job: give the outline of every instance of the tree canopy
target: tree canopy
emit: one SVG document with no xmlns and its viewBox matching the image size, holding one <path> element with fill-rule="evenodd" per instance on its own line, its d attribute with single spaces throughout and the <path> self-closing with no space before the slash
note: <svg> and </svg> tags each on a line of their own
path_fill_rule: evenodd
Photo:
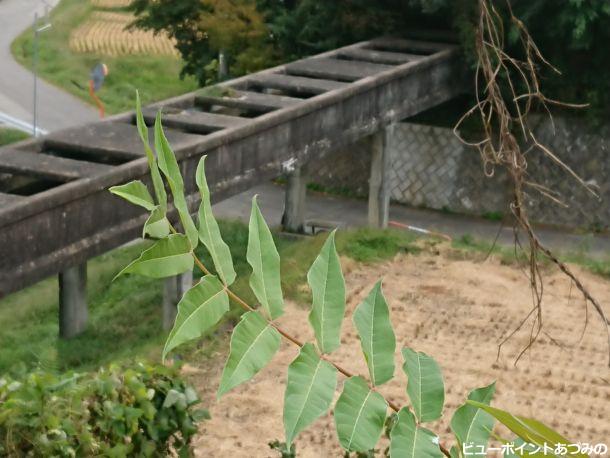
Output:
<svg viewBox="0 0 610 458">
<path fill-rule="evenodd" d="M 185 62 L 183 73 L 195 75 L 202 85 L 211 82 L 217 53 L 224 49 L 230 56 L 231 72 L 234 76 L 357 41 L 381 35 L 405 36 L 415 29 L 429 29 L 441 32 L 441 38 L 452 32 L 461 42 L 467 55 L 472 47 L 473 29 L 476 23 L 477 0 L 343 0 L 335 1 L 313 0 L 134 0 L 131 7 L 137 16 L 135 26 L 158 31 L 164 30 L 177 40 L 177 46 Z M 553 0 L 510 0 L 515 14 L 522 19 L 545 57 L 562 72 L 563 78 L 547 78 L 545 82 L 549 96 L 572 102 L 590 103 L 594 114 L 604 116 L 610 114 L 610 62 L 607 58 L 605 46 L 610 40 L 610 3 L 596 0 L 568 0 L 564 2 Z M 507 29 L 509 51 L 519 49 L 515 32 Z M 498 8 L 506 14 L 506 6 L 498 1 Z"/>
</svg>

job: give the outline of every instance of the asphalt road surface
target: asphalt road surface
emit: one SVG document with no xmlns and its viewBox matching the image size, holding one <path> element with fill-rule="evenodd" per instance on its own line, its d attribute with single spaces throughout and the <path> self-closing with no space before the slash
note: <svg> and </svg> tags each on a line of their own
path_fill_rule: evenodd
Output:
<svg viewBox="0 0 610 458">
<path fill-rule="evenodd" d="M 0 112 L 24 122 L 31 124 L 33 120 L 33 87 L 34 81 L 33 74 L 15 61 L 10 51 L 11 42 L 25 29 L 31 30 L 35 11 L 43 14 L 45 9 L 42 0 L 0 0 Z M 70 127 L 99 119 L 96 110 L 70 94 L 44 81 L 38 78 L 38 124 L 39 128 L 49 131 Z M 48 5 L 55 6 L 59 0 L 47 0 Z M 41 44 L 44 40 L 44 31 L 41 36 Z"/>
</svg>

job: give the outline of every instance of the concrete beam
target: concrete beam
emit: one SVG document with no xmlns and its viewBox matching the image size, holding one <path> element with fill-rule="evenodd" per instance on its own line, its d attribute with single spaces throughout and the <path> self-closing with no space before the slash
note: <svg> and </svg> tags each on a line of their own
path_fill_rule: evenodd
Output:
<svg viewBox="0 0 610 458">
<path fill-rule="evenodd" d="M 391 124 L 389 127 L 380 129 L 379 131 L 369 137 L 371 152 L 371 168 L 369 184 L 368 215 L 368 223 L 370 227 L 379 228 L 386 228 L 388 224 L 389 214 L 390 193 L 389 182 L 389 174 L 391 163 L 390 149 L 388 147 L 389 140 L 393 132 L 393 127 Z"/>
<path fill-rule="evenodd" d="M 82 333 L 86 327 L 88 317 L 87 294 L 86 286 L 87 280 L 87 264 L 85 263 L 72 267 L 66 269 L 59 273 L 59 333 L 61 338 L 68 339 L 76 336 Z"/>
<path fill-rule="evenodd" d="M 193 285 L 193 271 L 189 271 L 177 276 L 168 278 L 164 280 L 163 302 L 163 314 L 162 321 L 164 330 L 168 330 L 172 328 L 174 324 L 177 312 L 177 305 L 184 295 Z"/>
<path fill-rule="evenodd" d="M 444 102 L 462 91 L 460 57 L 458 51 L 448 48 L 419 60 L 407 63 L 310 98 L 303 99 L 264 115 L 251 118 L 243 125 L 225 129 L 203 136 L 168 128 L 166 133 L 176 153 L 179 165 L 184 174 L 185 193 L 195 211 L 199 196 L 195 174 L 201 155 L 207 154 L 206 171 L 213 202 L 217 202 L 279 175 L 282 163 L 291 160 L 306 163 L 345 147 L 375 132 L 381 127 Z M 80 159 L 119 165 L 107 173 L 67 182 L 27 196 L 21 196 L 17 202 L 0 206 L 0 297 L 141 236 L 141 226 L 148 216 L 142 209 L 121 200 L 107 191 L 108 187 L 139 179 L 150 185 L 148 164 L 133 123 L 133 112 L 98 123 L 52 134 L 46 139 L 21 143 L 20 150 L 52 155 L 57 152 Z M 178 109 L 202 110 L 195 103 L 195 93 L 160 103 L 166 113 Z M 247 77 L 225 83 L 221 86 L 231 89 L 223 100 L 242 103 L 245 99 L 238 97 L 240 87 L 247 83 Z M 263 72 L 281 74 L 280 68 Z M 260 96 L 269 95 L 249 92 L 248 97 Z M 40 235 L 31 241 L 31 233 Z M 170 212 L 170 218 L 175 221 L 175 213 Z M 8 194 L 9 188 L 0 191 Z"/>
<path fill-rule="evenodd" d="M 287 174 L 287 183 L 285 195 L 284 213 L 282 219 L 282 224 L 284 231 L 295 233 L 304 233 L 306 202 L 307 175 L 306 166 L 299 166 Z"/>
</svg>

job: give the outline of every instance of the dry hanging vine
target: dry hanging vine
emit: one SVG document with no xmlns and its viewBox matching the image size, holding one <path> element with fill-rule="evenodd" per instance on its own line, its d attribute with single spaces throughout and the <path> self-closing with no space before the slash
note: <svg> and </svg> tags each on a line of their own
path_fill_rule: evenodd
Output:
<svg viewBox="0 0 610 458">
<path fill-rule="evenodd" d="M 540 266 L 541 259 L 547 258 L 565 274 L 583 295 L 585 303 L 585 330 L 588 322 L 588 305 L 592 305 L 606 328 L 610 363 L 610 332 L 608 320 L 601 305 L 569 267 L 541 242 L 531 224 L 525 202 L 526 189 L 530 188 L 556 203 L 563 204 L 551 189 L 531 180 L 527 171 L 528 165 L 526 154 L 532 151 L 540 152 L 573 177 L 596 198 L 596 192 L 585 182 L 549 148 L 538 141 L 528 122 L 528 117 L 534 108 L 543 108 L 553 122 L 548 106 L 553 105 L 576 108 L 584 106 L 564 103 L 545 97 L 540 86 L 540 67 L 546 67 L 559 74 L 558 70 L 545 59 L 522 22 L 513 13 L 510 0 L 506 1 L 510 24 L 517 33 L 524 57 L 520 60 L 505 53 L 505 35 L 504 22 L 498 10 L 491 0 L 479 0 L 478 22 L 475 34 L 475 50 L 477 61 L 475 80 L 476 103 L 458 122 L 453 131 L 462 142 L 479 150 L 485 173 L 490 178 L 498 167 L 505 169 L 511 182 L 513 198 L 510 206 L 514 219 L 515 247 L 521 247 L 525 254 L 529 270 L 528 275 L 533 298 L 533 308 L 511 333 L 501 342 L 498 349 L 499 353 L 503 344 L 531 320 L 532 326 L 528 343 L 517 357 L 515 364 L 533 344 L 543 330 L 542 301 L 544 287 Z M 477 117 L 483 131 L 483 139 L 477 142 L 467 141 L 457 132 L 463 123 L 469 117 Z M 519 242 L 519 230 L 526 234 L 528 245 L 527 249 Z"/>
</svg>

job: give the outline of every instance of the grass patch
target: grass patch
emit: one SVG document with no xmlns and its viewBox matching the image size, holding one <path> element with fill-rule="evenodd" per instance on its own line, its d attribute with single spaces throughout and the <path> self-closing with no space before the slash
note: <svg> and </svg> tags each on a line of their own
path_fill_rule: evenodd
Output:
<svg viewBox="0 0 610 458">
<path fill-rule="evenodd" d="M 17 142 L 26 139 L 31 136 L 26 133 L 17 129 L 5 128 L 0 128 L 0 146 L 2 146 Z"/>
<path fill-rule="evenodd" d="M 348 231 L 339 235 L 337 243 L 338 251 L 342 254 L 360 262 L 368 263 L 381 261 L 393 258 L 398 252 L 406 252 L 417 253 L 421 250 L 414 243 L 418 238 L 414 235 L 407 232 L 393 229 L 381 230 L 366 228 L 362 228 L 352 231 Z"/>
<path fill-rule="evenodd" d="M 0 301 L 0 321 L 3 325 L 0 337 L 0 371 L 7 371 L 21 362 L 29 367 L 40 366 L 48 370 L 89 370 L 116 361 L 137 358 L 159 359 L 166 334 L 161 324 L 163 282 L 138 276 L 123 276 L 112 282 L 113 277 L 126 265 L 138 256 L 140 251 L 150 242 L 143 242 L 114 250 L 88 262 L 88 280 L 89 321 L 87 331 L 77 338 L 65 341 L 58 339 L 58 295 L 56 279 L 50 278 Z M 310 302 L 310 293 L 306 283 L 307 272 L 322 246 L 328 234 L 321 234 L 315 237 L 297 241 L 275 236 L 282 261 L 283 290 L 286 298 L 305 304 Z M 400 251 L 414 251 L 412 235 L 391 230 L 385 231 L 361 229 L 337 233 L 337 244 L 340 254 L 364 262 L 373 262 L 390 258 Z M 256 302 L 248 285 L 250 270 L 246 260 L 248 229 L 244 223 L 232 221 L 219 221 L 223 237 L 230 247 L 238 278 L 232 289 L 251 304 Z M 178 355 L 189 360 L 204 358 L 219 347 L 217 336 L 227 335 L 224 331 L 241 313 L 241 309 L 234 308 L 224 322 L 205 339 L 180 348 Z M 206 266 L 212 266 L 211 260 L 201 247 L 198 254 Z"/>
<path fill-rule="evenodd" d="M 139 90 L 143 103 L 148 103 L 191 91 L 197 88 L 196 81 L 190 77 L 180 80 L 179 74 L 183 64 L 180 59 L 169 56 L 136 55 L 115 57 L 109 57 L 92 54 L 84 54 L 72 52 L 69 47 L 69 39 L 71 31 L 88 18 L 95 10 L 89 1 L 77 0 L 63 0 L 51 13 L 52 28 L 40 34 L 39 49 L 39 73 L 41 77 L 55 85 L 75 95 L 88 103 L 92 103 L 87 90 L 79 87 L 74 82 L 87 89 L 91 70 L 100 61 L 107 64 L 110 71 L 103 87 L 98 95 L 103 101 L 109 114 L 121 112 L 133 108 L 135 89 Z M 31 30 L 27 29 L 11 45 L 12 52 L 17 61 L 28 68 L 32 68 L 33 39 Z"/>
<path fill-rule="evenodd" d="M 498 258 L 501 263 L 509 265 L 517 263 L 522 263 L 526 261 L 525 256 L 511 247 L 504 246 L 497 244 L 495 246 L 490 242 L 476 239 L 471 235 L 467 234 L 459 238 L 453 240 L 452 246 L 465 254 L 469 253 L 492 254 Z M 593 258 L 587 254 L 588 248 L 585 243 L 580 249 L 571 252 L 559 253 L 559 258 L 564 262 L 580 265 L 593 273 L 610 279 L 610 256 L 601 259 L 597 258 Z M 541 257 L 542 265 L 551 265 L 551 261 Z"/>
<path fill-rule="evenodd" d="M 136 257 L 144 246 L 145 242 L 116 250 L 91 260 L 88 264 L 88 283 L 89 319 L 87 331 L 77 338 L 66 341 L 58 339 L 58 288 L 56 279 L 50 278 L 31 287 L 11 295 L 0 302 L 0 321 L 3 325 L 0 341 L 0 370 L 5 371 L 17 363 L 23 363 L 29 366 L 39 365 L 48 370 L 61 370 L 71 368 L 88 369 L 134 354 L 148 355 L 149 351 L 161 344 L 163 339 L 160 322 L 162 283 L 140 277 L 124 277 L 111 282 L 112 278 L 129 262 Z"/>
<path fill-rule="evenodd" d="M 0 300 L 0 321 L 3 325 L 0 335 L 0 371 L 6 372 L 21 364 L 31 367 L 40 366 L 48 370 L 91 370 L 112 362 L 145 358 L 159 359 L 167 333 L 161 328 L 163 281 L 134 276 L 123 276 L 112 282 L 112 278 L 126 265 L 138 256 L 140 252 L 149 242 L 142 242 L 120 248 L 91 260 L 88 265 L 88 278 L 89 321 L 87 331 L 77 338 L 66 341 L 58 339 L 58 293 L 54 277 Z M 400 252 L 418 253 L 420 249 L 415 243 L 417 237 L 409 233 L 396 230 L 357 229 L 337 232 L 337 245 L 339 254 L 362 263 L 372 263 L 390 259 Z M 275 234 L 275 239 L 282 261 L 282 285 L 285 298 L 306 306 L 312 300 L 306 279 L 308 270 L 321 249 L 327 234 L 295 241 Z M 248 229 L 244 223 L 233 221 L 219 221 L 223 237 L 230 247 L 238 277 L 232 289 L 252 305 L 257 302 L 248 286 L 250 270 L 246 260 Z M 180 358 L 192 361 L 201 361 L 219 349 L 227 335 L 227 331 L 243 312 L 235 306 L 226 319 L 204 338 L 181 347 L 176 354 Z M 465 236 L 454 241 L 453 246 L 465 255 L 492 252 L 505 263 L 515 263 L 515 255 L 511 248 L 496 246 Z M 610 260 L 592 260 L 583 253 L 575 253 L 563 259 L 582 265 L 596 273 L 610 278 Z M 198 248 L 199 256 L 208 267 L 213 264 L 203 248 Z"/>
<path fill-rule="evenodd" d="M 369 263 L 377 262 L 393 258 L 398 252 L 417 252 L 418 248 L 414 244 L 416 237 L 410 234 L 392 229 L 380 230 L 362 228 L 358 229 L 337 232 L 336 244 L 339 255 L 348 257 L 358 262 Z M 315 237 L 304 239 L 286 247 L 282 254 L 282 285 L 286 297 L 302 304 L 309 304 L 311 300 L 311 294 L 307 284 L 307 272 L 320 251 L 328 234 L 320 234 Z"/>
<path fill-rule="evenodd" d="M 485 212 L 481 215 L 484 219 L 495 222 L 499 222 L 503 220 L 504 216 L 502 212 L 495 211 L 491 211 L 489 212 Z"/>
</svg>

